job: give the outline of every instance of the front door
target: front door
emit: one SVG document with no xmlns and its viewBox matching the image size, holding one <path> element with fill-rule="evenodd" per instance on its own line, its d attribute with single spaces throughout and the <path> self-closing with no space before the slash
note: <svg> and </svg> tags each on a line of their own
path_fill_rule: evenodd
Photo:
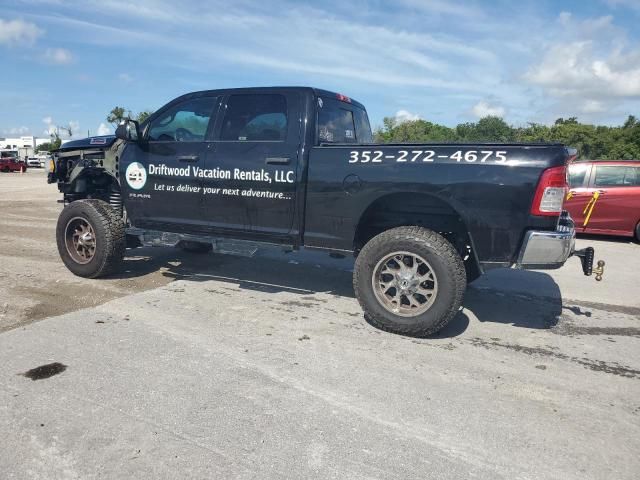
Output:
<svg viewBox="0 0 640 480">
<path fill-rule="evenodd" d="M 128 212 L 135 226 L 166 231 L 181 231 L 195 233 L 202 231 L 205 223 L 202 211 L 203 202 L 202 181 L 196 174 L 198 167 L 203 168 L 210 145 L 206 140 L 211 120 L 215 115 L 218 97 L 206 97 L 200 96 L 170 104 L 153 117 L 146 130 L 144 142 L 128 145 L 123 155 L 121 168 L 124 172 L 127 198 Z"/>
<path fill-rule="evenodd" d="M 217 229 L 232 230 L 246 233 L 285 236 L 291 232 L 295 213 L 296 188 L 299 148 L 302 143 L 300 122 L 301 98 L 297 93 L 260 93 L 256 94 L 235 94 L 227 97 L 219 115 L 221 119 L 214 135 L 214 144 L 207 157 L 207 175 L 203 180 L 205 205 L 204 214 L 210 225 Z"/>
</svg>

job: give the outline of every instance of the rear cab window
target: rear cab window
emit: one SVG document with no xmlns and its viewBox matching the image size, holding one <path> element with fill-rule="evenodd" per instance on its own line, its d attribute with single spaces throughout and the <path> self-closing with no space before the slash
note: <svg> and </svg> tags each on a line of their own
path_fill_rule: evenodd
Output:
<svg viewBox="0 0 640 480">
<path fill-rule="evenodd" d="M 330 97 L 320 96 L 317 100 L 317 144 L 355 144 L 372 143 L 372 134 L 367 114 L 365 110 L 356 105 Z"/>
</svg>

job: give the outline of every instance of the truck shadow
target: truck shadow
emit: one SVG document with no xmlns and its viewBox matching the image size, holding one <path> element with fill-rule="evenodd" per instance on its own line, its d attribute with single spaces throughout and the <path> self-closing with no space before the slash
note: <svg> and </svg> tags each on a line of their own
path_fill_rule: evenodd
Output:
<svg viewBox="0 0 640 480">
<path fill-rule="evenodd" d="M 558 285 L 550 275 L 541 272 L 507 269 L 492 270 L 470 285 L 466 293 L 463 305 L 480 323 L 489 322 L 531 329 L 550 329 L 557 325 L 563 312 L 562 294 Z M 461 312 L 437 337 L 447 337 L 456 336 L 465 331 L 470 320 L 465 312 Z M 588 316 L 590 312 L 581 312 Z"/>
<path fill-rule="evenodd" d="M 129 278 L 142 276 L 158 271 L 169 280 L 178 279 L 197 282 L 214 280 L 229 283 L 243 289 L 270 293 L 287 292 L 303 295 L 307 295 L 321 292 L 342 297 L 354 298 L 352 283 L 353 258 L 336 259 L 328 257 L 326 253 L 310 252 L 284 253 L 276 248 L 263 250 L 255 257 L 248 257 L 226 254 L 200 255 L 186 253 L 174 248 L 142 248 L 131 251 L 125 261 L 125 270 L 114 278 Z M 463 304 L 464 308 L 449 325 L 433 338 L 447 338 L 459 336 L 466 331 L 470 323 L 470 315 L 480 322 L 490 322 L 532 329 L 550 329 L 558 323 L 563 309 L 560 289 L 552 277 L 544 273 L 509 269 L 498 269 L 490 272 L 469 286 Z M 590 312 L 580 312 L 588 316 Z"/>
</svg>

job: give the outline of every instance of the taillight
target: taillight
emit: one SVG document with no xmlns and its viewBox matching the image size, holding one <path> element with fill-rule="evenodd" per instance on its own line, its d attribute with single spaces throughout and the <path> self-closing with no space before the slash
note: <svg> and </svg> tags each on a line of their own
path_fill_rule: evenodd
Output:
<svg viewBox="0 0 640 480">
<path fill-rule="evenodd" d="M 548 168 L 543 171 L 536 190 L 531 209 L 531 214 L 542 216 L 556 216 L 561 213 L 564 199 L 568 189 L 565 166 Z"/>
</svg>

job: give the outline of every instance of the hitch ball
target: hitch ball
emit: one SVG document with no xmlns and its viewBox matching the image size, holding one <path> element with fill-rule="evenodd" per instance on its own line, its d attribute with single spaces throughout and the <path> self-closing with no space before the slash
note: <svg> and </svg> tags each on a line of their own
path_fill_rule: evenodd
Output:
<svg viewBox="0 0 640 480">
<path fill-rule="evenodd" d="M 593 269 L 593 273 L 595 274 L 595 280 L 597 281 L 601 281 L 604 273 L 605 262 L 601 260 L 597 262 L 597 267 Z"/>
</svg>

